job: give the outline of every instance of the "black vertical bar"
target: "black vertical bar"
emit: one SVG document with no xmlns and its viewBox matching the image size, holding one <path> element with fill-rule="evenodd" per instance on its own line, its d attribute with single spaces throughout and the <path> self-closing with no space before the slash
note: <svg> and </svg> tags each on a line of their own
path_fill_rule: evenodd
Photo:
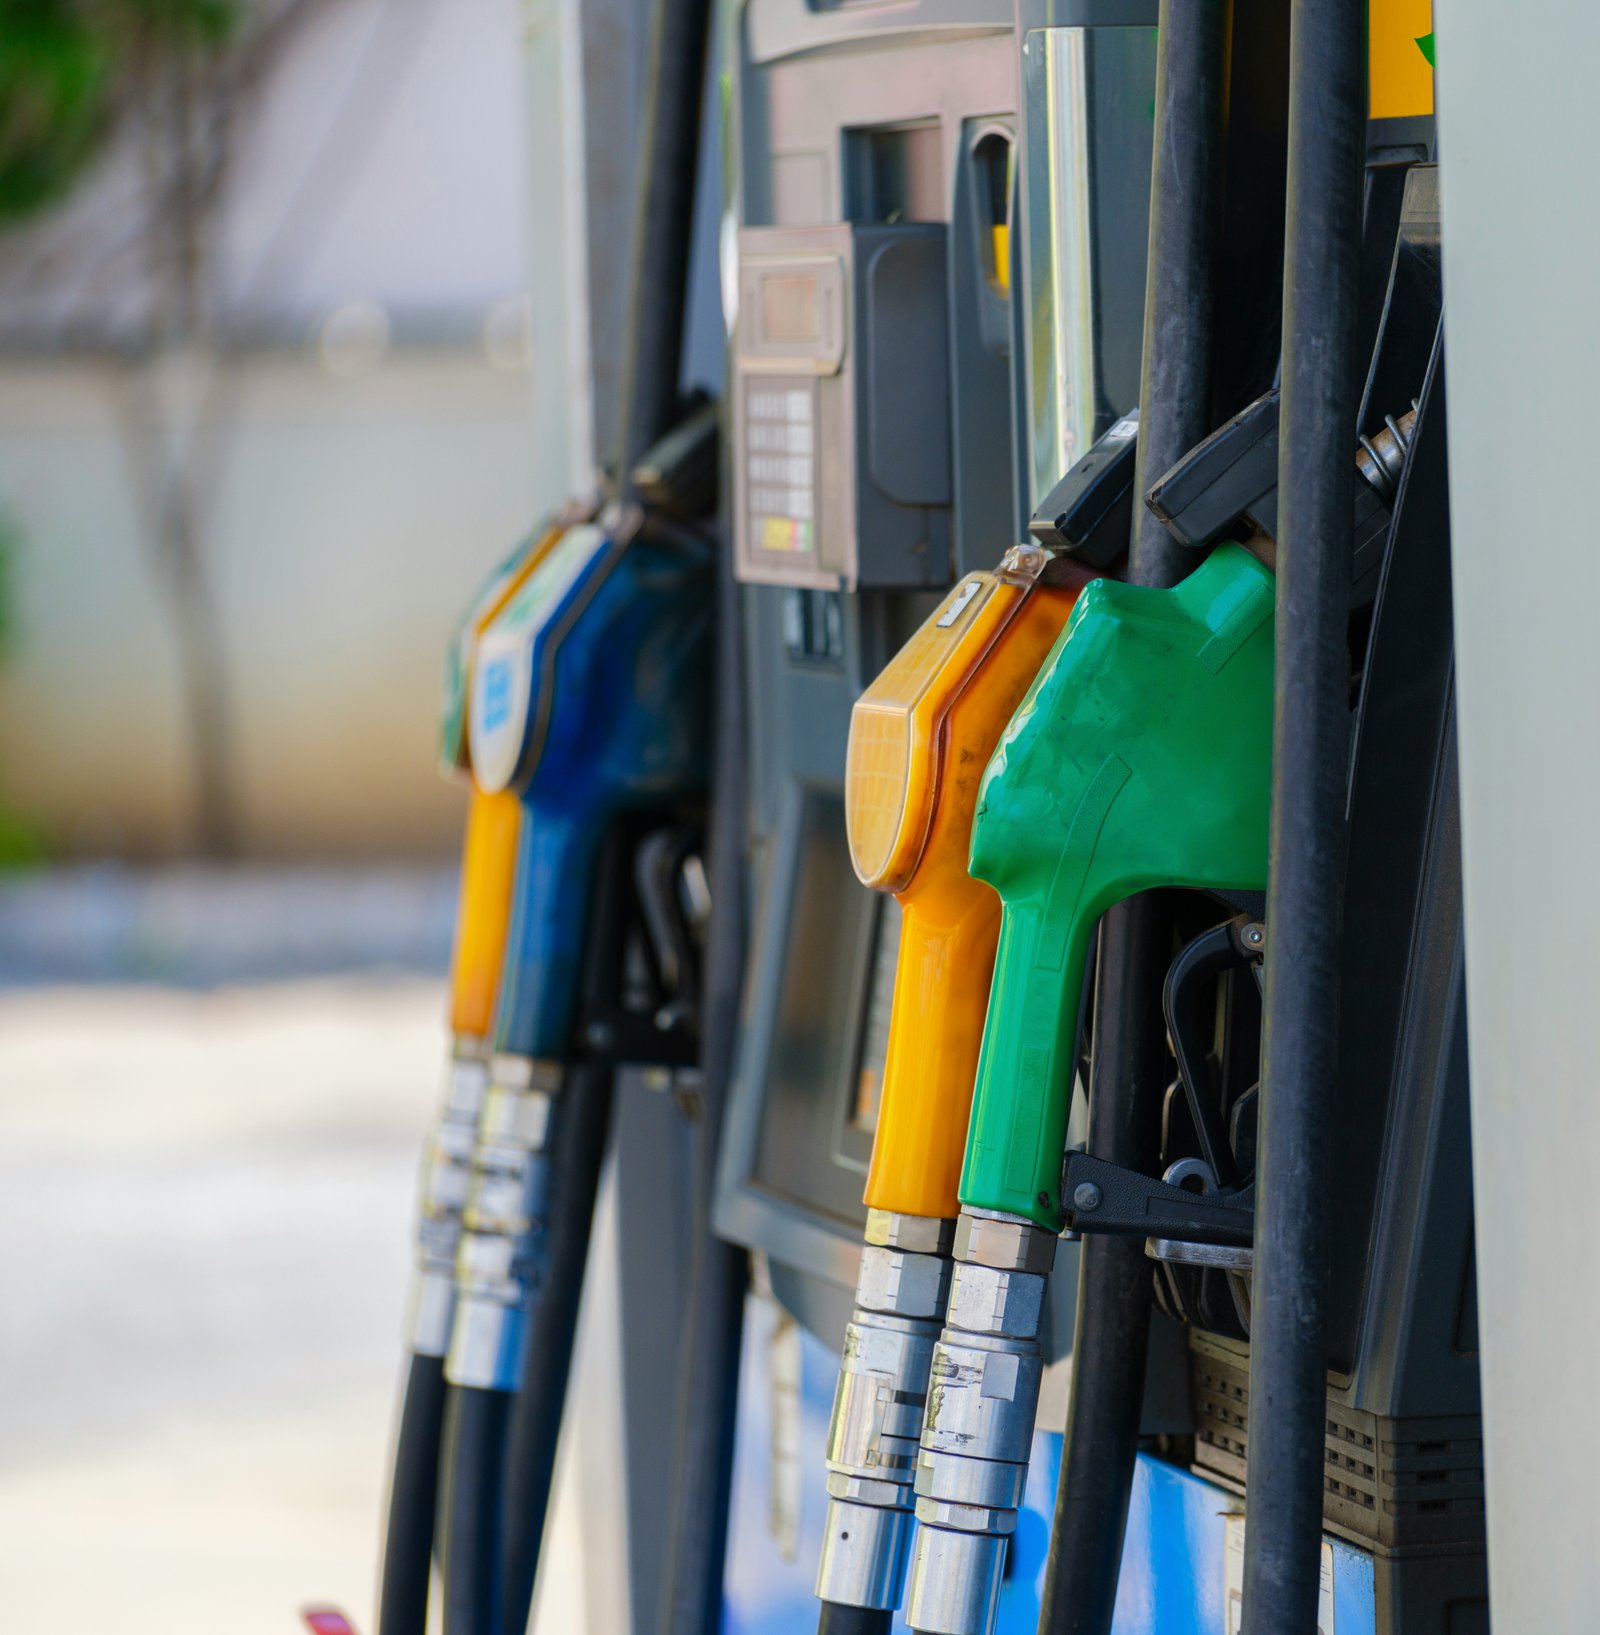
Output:
<svg viewBox="0 0 1600 1635">
<path fill-rule="evenodd" d="M 692 1232 L 694 1258 L 686 1302 L 675 1459 L 660 1635 L 715 1635 L 720 1628 L 747 1270 L 746 1251 L 718 1237 L 712 1223 L 717 1165 L 732 1070 L 745 957 L 745 722 L 739 634 L 739 588 L 733 579 L 731 553 L 725 538 L 718 553 L 717 592 L 716 751 L 709 848 L 713 910 L 706 964 L 706 995 L 703 1019 L 703 1103 L 697 1143 Z"/>
<path fill-rule="evenodd" d="M 619 482 L 625 497 L 632 498 L 631 473 L 647 450 L 669 430 L 677 418 L 701 125 L 701 109 L 711 11 L 710 0 L 658 0 L 653 9 L 647 66 L 646 100 L 641 127 L 639 201 L 633 241 L 634 266 L 629 288 L 629 322 L 623 369 Z"/>
<path fill-rule="evenodd" d="M 1227 47 L 1231 10 L 1230 0 L 1161 0 L 1157 38 L 1156 109 L 1135 493 L 1140 502 L 1151 485 L 1208 434 L 1216 323 L 1218 230 L 1224 151 Z M 1193 562 L 1144 504 L 1136 503 L 1130 578 L 1140 584 L 1171 585 L 1186 575 Z"/>
<path fill-rule="evenodd" d="M 1316 1628 L 1324 1478 L 1325 1359 L 1324 1305 L 1329 1247 L 1327 1145 L 1337 1044 L 1338 974 L 1349 734 L 1349 547 L 1353 503 L 1362 168 L 1365 132 L 1364 7 L 1360 0 L 1294 0 L 1291 27 L 1289 174 L 1286 242 L 1271 839 L 1251 1350 L 1243 1629 L 1250 1635 L 1311 1635 Z"/>
<path fill-rule="evenodd" d="M 1156 116 L 1135 496 L 1209 434 L 1230 3 L 1226 0 L 1161 0 L 1157 40 Z M 1092 1234 L 1081 1245 L 1073 1382 L 1039 1624 L 1040 1635 L 1107 1635 L 1111 1627 L 1137 1447 L 1152 1299 L 1149 1267 L 1141 1239 Z M 1159 1158 L 1159 1108 L 1168 1073 L 1161 998 L 1172 947 L 1170 919 L 1159 893 L 1146 892 L 1112 908 L 1103 919 L 1099 941 L 1088 1150 L 1109 1161 L 1149 1172 Z M 1195 563 L 1141 502 L 1136 508 L 1128 577 L 1133 583 L 1158 587 L 1176 584 Z"/>
</svg>

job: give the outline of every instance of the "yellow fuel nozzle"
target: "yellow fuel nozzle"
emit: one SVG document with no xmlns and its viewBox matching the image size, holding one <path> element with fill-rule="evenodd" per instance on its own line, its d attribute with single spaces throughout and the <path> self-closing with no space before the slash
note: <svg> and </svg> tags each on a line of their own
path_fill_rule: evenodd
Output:
<svg viewBox="0 0 1600 1635">
<path fill-rule="evenodd" d="M 852 715 L 846 774 L 847 823 L 853 864 L 866 885 L 895 894 L 903 913 L 882 1092 L 866 1194 L 868 1208 L 924 1217 L 953 1217 L 1000 919 L 1000 902 L 992 888 L 967 874 L 972 824 L 981 775 L 1003 731 L 1070 614 L 1080 584 L 1044 585 L 1040 577 L 1048 559 L 1037 546 L 1013 548 L 996 571 L 967 574 L 859 699 Z"/>
<path fill-rule="evenodd" d="M 473 787 L 467 819 L 451 971 L 451 1030 L 457 1039 L 486 1040 L 491 1036 L 511 913 L 522 809 L 519 797 L 510 790 L 492 794 Z"/>
<path fill-rule="evenodd" d="M 846 1334 L 826 1449 L 830 1498 L 816 1592 L 824 1604 L 898 1606 L 910 1537 L 914 1467 L 936 1336 L 949 1293 L 951 1232 L 1001 917 L 999 896 L 967 873 L 971 832 L 983 772 L 1007 724 L 1066 623 L 1085 575 L 1075 568 L 1071 585 L 1044 585 L 1045 552 L 1031 543 L 1011 550 L 996 571 L 967 574 L 859 699 L 852 715 L 846 774 L 847 828 L 854 867 L 865 885 L 895 894 L 902 916 L 882 1090 L 866 1194 L 869 1216 L 854 1309 Z"/>
</svg>

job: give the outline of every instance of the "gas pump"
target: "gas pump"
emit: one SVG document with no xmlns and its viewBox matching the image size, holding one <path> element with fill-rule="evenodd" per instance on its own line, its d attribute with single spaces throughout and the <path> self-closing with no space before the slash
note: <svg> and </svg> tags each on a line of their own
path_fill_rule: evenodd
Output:
<svg viewBox="0 0 1600 1635">
<path fill-rule="evenodd" d="M 939 1006 L 919 1020 L 898 996 L 917 916 L 890 876 L 864 890 L 853 860 L 855 771 L 846 751 L 856 702 L 910 640 L 1022 538 L 1037 495 L 1136 403 L 1151 141 L 1154 8 L 1090 7 L 1070 28 L 1040 28 L 1048 10 L 976 1 L 800 8 L 779 0 L 750 0 L 727 33 L 737 184 L 725 230 L 735 548 L 749 710 L 752 939 L 719 1182 L 718 1228 L 754 1252 L 759 1279 L 739 1400 L 726 1630 L 816 1627 L 817 1561 L 838 1556 L 814 1472 L 854 1312 L 879 1331 L 864 1280 L 874 1262 L 947 1251 L 964 1117 L 921 1123 L 916 1050 L 946 1025 Z M 875 1476 L 837 1468 L 829 1481 L 886 1542 L 888 1573 L 871 1596 L 822 1583 L 876 1623 L 899 1597 L 892 1539 L 909 1536 L 913 1473 L 874 1490 Z M 988 955 L 949 987 L 971 1025 L 961 1072 L 939 1070 L 940 1093 L 960 1107 L 970 1095 Z M 1044 1350 L 1059 1359 L 1070 1323 L 1074 1256 L 1063 1255 Z M 857 1422 L 839 1462 L 865 1463 L 876 1432 Z M 925 1317 L 880 1317 L 937 1332 L 943 1301 L 937 1291 Z M 1043 1554 L 1018 1571 L 1016 1606 L 1026 1606 Z M 916 1434 L 916 1404 L 900 1404 L 887 1431 Z M 1045 1431 L 1060 1430 L 1062 1370 L 1056 1371 Z M 868 1402 L 866 1379 L 842 1385 L 840 1401 Z M 876 1557 L 853 1530 L 842 1556 Z M 972 902 L 994 900 L 961 871 Z"/>
<path fill-rule="evenodd" d="M 865 1247 L 836 1390 L 827 1454 L 830 1499 L 817 1592 L 824 1605 L 823 1628 L 838 1626 L 848 1607 L 887 1615 L 900 1604 L 910 1532 L 916 1445 L 934 1339 L 948 1293 L 957 1180 L 999 919 L 999 900 L 965 868 L 979 771 L 1071 609 L 1078 584 L 1044 585 L 1045 553 L 1033 545 L 1010 551 L 994 572 L 966 576 L 856 703 L 845 774 L 851 860 L 863 884 L 896 895 L 901 921 L 878 1121 L 867 1182 Z"/>
</svg>

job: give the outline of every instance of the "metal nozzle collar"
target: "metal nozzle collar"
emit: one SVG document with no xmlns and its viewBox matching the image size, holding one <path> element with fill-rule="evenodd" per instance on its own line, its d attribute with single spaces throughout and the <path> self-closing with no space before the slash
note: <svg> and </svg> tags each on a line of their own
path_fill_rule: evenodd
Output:
<svg viewBox="0 0 1600 1635">
<path fill-rule="evenodd" d="M 922 1635 L 989 1635 L 995 1624 L 1007 1546 L 1007 1536 L 992 1533 L 963 1531 L 932 1525 L 918 1527 L 911 1567 L 907 1622 Z"/>
<path fill-rule="evenodd" d="M 909 1318 L 940 1320 L 949 1298 L 952 1262 L 946 1257 L 869 1244 L 863 1250 L 856 1293 L 857 1308 Z"/>
<path fill-rule="evenodd" d="M 954 1241 L 955 1221 L 949 1218 L 929 1217 L 868 1208 L 864 1239 L 868 1245 L 887 1247 L 920 1254 L 949 1255 Z"/>
<path fill-rule="evenodd" d="M 986 1265 L 959 1262 L 955 1268 L 946 1314 L 946 1327 L 971 1333 L 1036 1338 L 1040 1329 L 1047 1278 L 1037 1274 L 1002 1270 Z"/>
<path fill-rule="evenodd" d="M 1020 1505 L 1026 1482 L 1027 1466 L 982 1458 L 968 1457 L 924 1448 L 919 1451 L 914 1486 L 916 1497 L 987 1508 L 1006 1507 L 1014 1509 Z"/>
<path fill-rule="evenodd" d="M 489 1079 L 479 1040 L 456 1040 L 441 1108 L 424 1150 L 418 1211 L 417 1268 L 411 1295 L 407 1331 L 411 1351 L 421 1356 L 443 1356 L 447 1347 L 453 1312 L 454 1269 L 470 1185 L 475 1132 Z"/>
<path fill-rule="evenodd" d="M 1057 1235 L 1021 1218 L 963 1209 L 957 1222 L 954 1239 L 954 1257 L 958 1262 L 980 1264 L 1004 1271 L 1013 1271 L 1044 1276 L 1053 1268 L 1058 1239 Z"/>
<path fill-rule="evenodd" d="M 873 1507 L 835 1498 L 830 1501 L 815 1593 L 822 1601 L 857 1607 L 891 1611 L 899 1605 L 904 1584 L 909 1541 L 913 1531 L 909 1510 Z"/>
<path fill-rule="evenodd" d="M 534 1089 L 552 1095 L 560 1090 L 564 1070 L 559 1062 L 512 1053 L 496 1052 L 488 1057 L 489 1074 L 493 1083 L 511 1089 Z"/>
<path fill-rule="evenodd" d="M 910 1504 L 909 1494 L 937 1333 L 933 1324 L 858 1312 L 847 1327 L 829 1426 L 826 1456 L 830 1471 L 896 1481 L 909 1490 L 901 1503 Z"/>
<path fill-rule="evenodd" d="M 1029 1457 L 1042 1375 L 1042 1361 L 1037 1341 L 959 1333 L 947 1329 L 934 1351 L 929 1383 L 929 1403 L 920 1441 L 924 1450 L 1024 1464 Z"/>
</svg>

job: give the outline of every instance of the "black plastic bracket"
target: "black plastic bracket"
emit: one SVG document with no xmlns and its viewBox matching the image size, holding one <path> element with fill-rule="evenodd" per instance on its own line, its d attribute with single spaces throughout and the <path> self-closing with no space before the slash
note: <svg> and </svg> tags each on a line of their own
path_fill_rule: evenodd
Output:
<svg viewBox="0 0 1600 1635">
<path fill-rule="evenodd" d="M 1063 1172 L 1062 1205 L 1067 1225 L 1072 1231 L 1130 1235 L 1232 1247 L 1247 1247 L 1253 1242 L 1255 1182 L 1232 1191 L 1201 1195 L 1078 1151 L 1068 1155 Z"/>
</svg>

